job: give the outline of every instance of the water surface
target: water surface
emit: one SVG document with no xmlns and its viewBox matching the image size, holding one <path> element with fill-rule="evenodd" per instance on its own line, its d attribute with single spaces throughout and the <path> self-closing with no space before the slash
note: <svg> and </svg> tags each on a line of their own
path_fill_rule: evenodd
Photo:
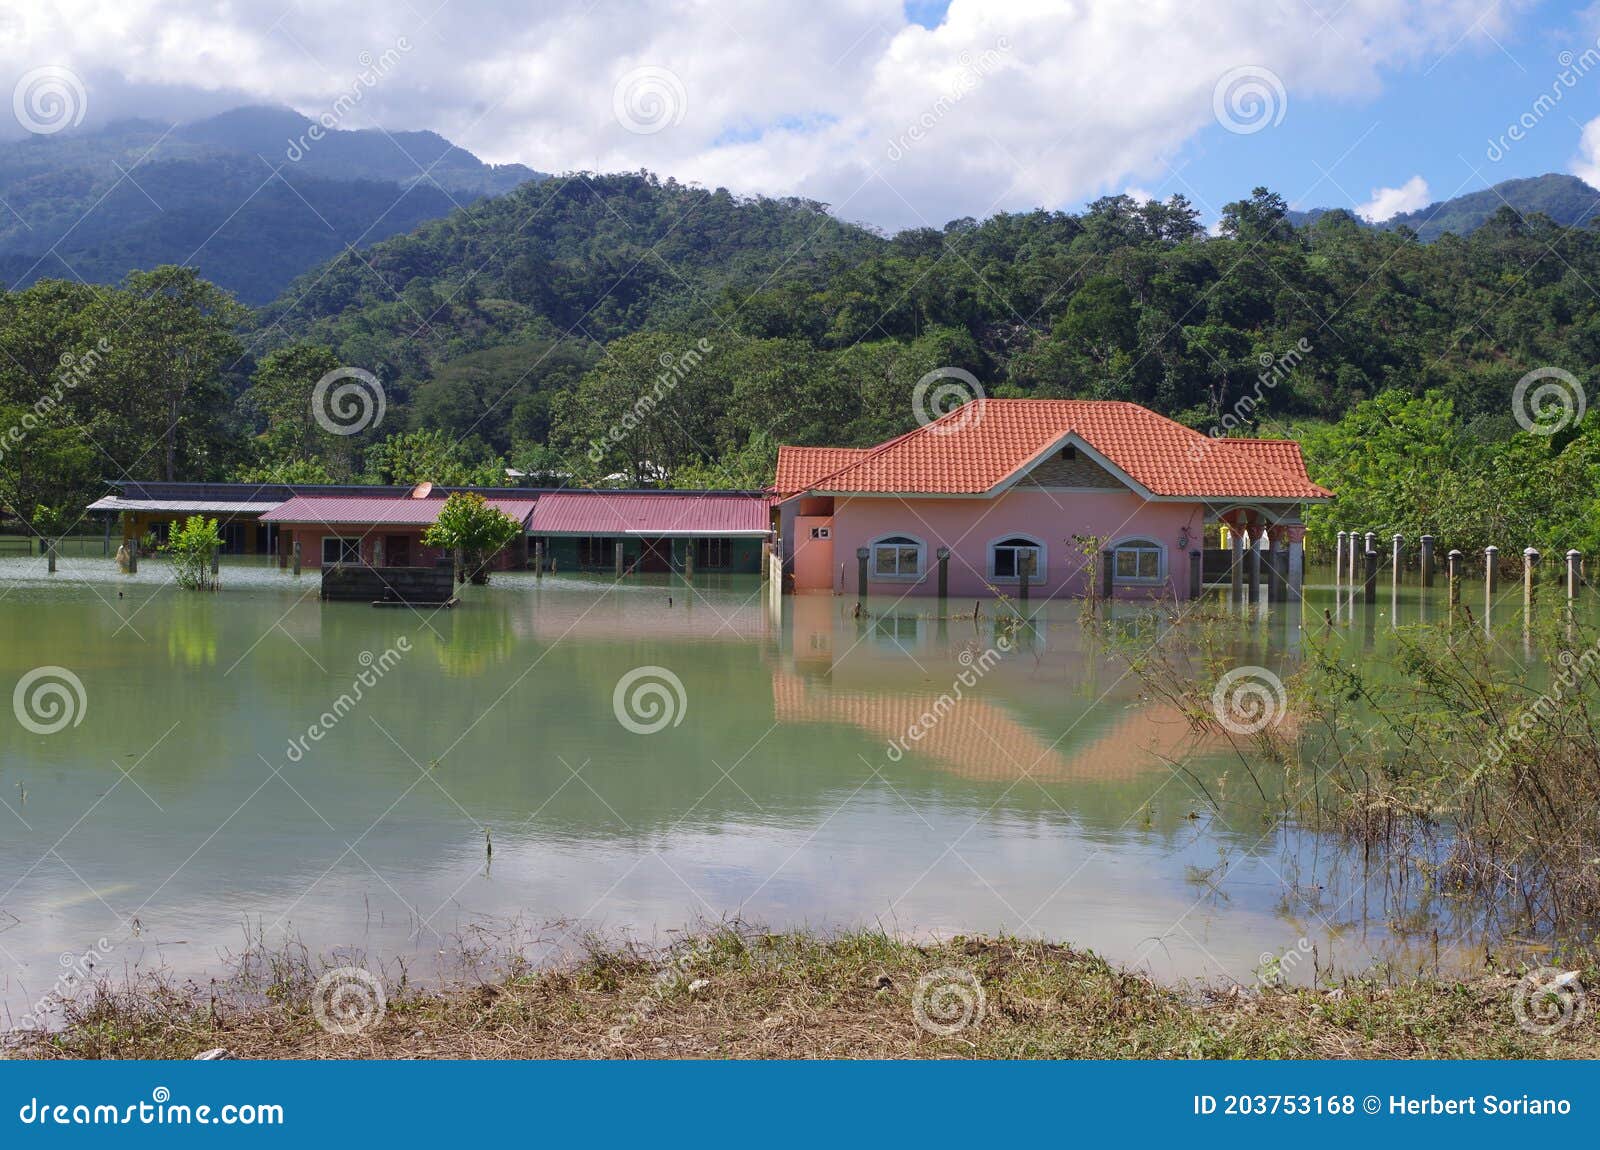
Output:
<svg viewBox="0 0 1600 1150">
<path fill-rule="evenodd" d="M 1081 623 L 1079 603 L 1039 606 L 1037 622 L 1001 644 L 992 618 L 936 621 L 933 602 L 876 603 L 869 623 L 851 617 L 852 601 L 825 595 L 784 599 L 776 615 L 756 578 L 612 582 L 609 578 L 501 576 L 450 612 L 424 613 L 318 601 L 314 573 L 299 578 L 244 560 L 226 565 L 218 594 L 180 593 L 159 561 L 128 578 L 102 558 L 66 558 L 52 578 L 40 559 L 0 558 L 0 683 L 6 695 L 38 667 L 65 668 L 83 687 L 63 730 L 40 734 L 0 711 L 0 990 L 13 1018 L 30 1010 L 77 957 L 100 946 L 99 969 L 214 975 L 252 938 L 300 938 L 314 953 L 346 948 L 428 979 L 473 927 L 526 926 L 544 959 L 574 952 L 589 930 L 659 942 L 686 925 L 734 916 L 775 928 L 879 926 L 913 936 L 1005 931 L 1071 941 L 1166 978 L 1250 978 L 1266 956 L 1298 949 L 1341 971 L 1438 961 L 1440 914 L 1447 951 L 1472 948 L 1471 932 L 1435 907 L 1411 903 L 1331 838 L 1267 818 L 1280 796 L 1260 793 L 1230 743 L 1194 732 L 1172 706 L 1141 696 L 1140 685 Z M 1305 640 L 1300 624 L 1277 609 L 1237 621 L 1236 662 L 1281 669 Z M 1411 622 L 1421 608 L 1415 588 L 1390 603 L 1386 588 L 1378 606 L 1338 615 L 1353 653 L 1387 645 L 1394 605 Z M 1118 607 L 1118 617 L 1149 634 L 1173 625 L 1169 612 Z M 1305 625 L 1319 629 L 1334 597 L 1325 585 L 1311 590 Z"/>
</svg>

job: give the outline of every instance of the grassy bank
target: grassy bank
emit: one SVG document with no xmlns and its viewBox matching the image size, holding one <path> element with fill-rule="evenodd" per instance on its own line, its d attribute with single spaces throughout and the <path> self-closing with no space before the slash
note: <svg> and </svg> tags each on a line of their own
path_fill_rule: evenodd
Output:
<svg viewBox="0 0 1600 1150">
<path fill-rule="evenodd" d="M 1349 982 L 1317 989 L 1203 990 L 1168 988 L 1066 946 L 1001 939 L 963 939 L 921 946 L 869 932 L 824 939 L 720 930 L 684 941 L 665 954 L 596 946 L 586 960 L 560 970 L 516 969 L 493 981 L 439 992 L 389 986 L 380 1018 L 356 988 L 343 1000 L 324 994 L 323 1017 L 365 1025 L 358 1033 L 334 1034 L 318 1021 L 316 984 L 327 968 L 304 960 L 264 964 L 265 981 L 193 986 L 100 987 L 71 1006 L 65 1031 L 19 1036 L 7 1052 L 14 1058 L 187 1058 L 220 1047 L 232 1058 L 1229 1058 L 1600 1057 L 1600 1038 L 1592 1021 L 1580 1016 L 1548 1036 L 1525 1031 L 1513 1011 L 1517 979 L 1502 971 L 1469 981 Z"/>
</svg>

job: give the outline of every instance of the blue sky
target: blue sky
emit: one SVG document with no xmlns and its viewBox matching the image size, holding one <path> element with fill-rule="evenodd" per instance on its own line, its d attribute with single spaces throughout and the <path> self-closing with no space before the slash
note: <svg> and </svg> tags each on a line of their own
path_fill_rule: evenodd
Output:
<svg viewBox="0 0 1600 1150">
<path fill-rule="evenodd" d="M 1366 206 L 1376 189 L 1398 187 L 1420 175 L 1428 187 L 1427 200 L 1442 200 L 1513 178 L 1574 170 L 1584 123 L 1600 115 L 1600 69 L 1562 86 L 1563 99 L 1518 141 L 1505 141 L 1491 160 L 1491 141 L 1498 141 L 1559 82 L 1561 51 L 1571 51 L 1574 59 L 1595 45 L 1600 22 L 1594 9 L 1580 4 L 1544 3 L 1514 14 L 1506 34 L 1470 40 L 1383 72 L 1381 91 L 1374 94 L 1297 96 L 1292 77 L 1284 77 L 1289 104 L 1280 128 L 1242 136 L 1214 126 L 1196 135 L 1173 162 L 1176 172 L 1137 185 L 1161 196 L 1178 191 L 1216 206 L 1245 194 L 1253 182 L 1272 187 L 1298 208 Z"/>
<path fill-rule="evenodd" d="M 1562 89 L 1560 54 L 1595 48 L 1600 13 L 1563 0 L 1071 0 L 768 0 L 760 5 L 727 0 L 429 0 L 415 5 L 369 0 L 315 6 L 221 5 L 202 0 L 56 0 L 52 4 L 0 9 L 0 92 L 18 102 L 41 76 L 68 92 L 73 131 L 136 114 L 189 120 L 246 103 L 286 104 L 335 128 L 433 129 L 492 162 L 521 162 L 545 171 L 646 169 L 739 192 L 808 196 L 885 230 L 1040 206 L 1073 209 L 1106 192 L 1185 193 L 1211 221 L 1222 205 L 1266 184 L 1300 207 L 1352 207 L 1378 218 L 1513 177 L 1568 171 L 1600 183 L 1600 65 Z M 1558 87 L 1563 94 L 1497 162 L 1486 155 L 1490 144 Z M 1242 125 L 1223 95 L 1263 96 L 1265 118 Z M 0 137 L 34 129 L 0 115 Z M 393 62 L 375 77 L 369 63 L 380 56 Z"/>
</svg>

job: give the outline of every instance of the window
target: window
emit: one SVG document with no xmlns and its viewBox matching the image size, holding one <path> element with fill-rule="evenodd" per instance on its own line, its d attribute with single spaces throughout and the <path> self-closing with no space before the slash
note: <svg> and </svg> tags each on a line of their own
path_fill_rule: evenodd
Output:
<svg viewBox="0 0 1600 1150">
<path fill-rule="evenodd" d="M 609 568 L 614 566 L 616 539 L 607 537 L 583 537 L 578 539 L 578 561 L 580 567 L 592 567 Z"/>
<path fill-rule="evenodd" d="M 914 647 L 921 641 L 923 634 L 923 620 L 914 616 L 888 615 L 874 620 L 871 632 L 872 637 L 879 642 L 902 648 Z"/>
<path fill-rule="evenodd" d="M 1060 451 L 1060 459 L 1067 461 L 1075 461 L 1077 457 L 1076 451 L 1076 447 L 1072 445 L 1068 445 Z"/>
<path fill-rule="evenodd" d="M 922 569 L 922 544 L 915 539 L 905 536 L 890 536 L 874 542 L 871 548 L 871 570 L 873 578 L 897 578 L 914 579 L 920 576 Z"/>
<path fill-rule="evenodd" d="M 325 536 L 322 540 L 322 563 L 326 565 L 347 564 L 359 564 L 361 560 L 361 552 L 360 539 Z"/>
<path fill-rule="evenodd" d="M 730 549 L 729 540 L 718 538 L 703 538 L 696 541 L 696 565 L 703 569 L 724 568 L 730 565 Z"/>
<path fill-rule="evenodd" d="M 1113 572 L 1115 581 L 1119 583 L 1157 583 L 1164 577 L 1164 550 L 1158 543 L 1144 539 L 1133 539 L 1117 543 L 1114 548 Z"/>
<path fill-rule="evenodd" d="M 1020 579 L 1022 568 L 1032 562 L 1028 568 L 1030 581 L 1039 581 L 1043 579 L 1047 570 L 1045 549 L 1039 541 L 1030 537 L 1016 536 L 1002 539 L 990 544 L 990 573 L 993 578 L 1003 580 Z"/>
</svg>

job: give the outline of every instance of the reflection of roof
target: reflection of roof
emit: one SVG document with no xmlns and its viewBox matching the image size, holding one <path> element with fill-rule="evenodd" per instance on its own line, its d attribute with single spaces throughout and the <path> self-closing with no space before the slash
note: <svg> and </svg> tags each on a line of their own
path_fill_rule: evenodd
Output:
<svg viewBox="0 0 1600 1150">
<path fill-rule="evenodd" d="M 814 485 L 816 481 L 837 471 L 867 454 L 870 449 L 823 447 L 803 447 L 779 446 L 775 486 L 780 493 L 798 492 Z"/>
<path fill-rule="evenodd" d="M 1277 440 L 1271 448 L 1239 447 L 1245 440 L 1213 439 L 1133 403 L 1116 401 L 1004 399 L 980 399 L 951 411 L 938 420 L 848 459 L 832 473 L 806 476 L 796 488 L 778 487 L 785 496 L 800 490 L 918 494 L 977 494 L 991 492 L 1071 435 L 1154 496 L 1316 500 L 1331 498 L 1331 493 L 1307 479 L 1297 443 Z"/>
<path fill-rule="evenodd" d="M 263 515 L 261 522 L 317 524 L 431 526 L 446 502 L 443 497 L 416 499 L 405 497 L 297 496 Z M 489 498 L 486 502 L 525 526 L 536 504 L 532 499 Z"/>
<path fill-rule="evenodd" d="M 540 496 L 529 530 L 532 535 L 765 536 L 770 532 L 770 505 L 765 497 L 747 494 L 667 493 L 557 492 Z"/>
<path fill-rule="evenodd" d="M 1175 707 L 1153 706 L 1127 711 L 1108 728 L 1079 730 L 1072 739 L 1045 740 L 999 704 L 969 695 L 928 723 L 937 695 L 869 694 L 813 685 L 798 676 L 780 671 L 773 676 L 775 718 L 781 722 L 819 722 L 854 726 L 921 759 L 933 761 L 965 777 L 996 780 L 1030 777 L 1043 781 L 1075 779 L 1126 779 L 1158 766 L 1161 757 L 1176 758 L 1202 742 Z M 913 726 L 922 733 L 918 740 L 907 738 Z"/>
<path fill-rule="evenodd" d="M 235 501 L 156 499 L 132 499 L 107 495 L 88 506 L 87 511 L 115 512 L 162 512 L 208 514 L 257 514 L 269 511 L 279 506 L 279 500 L 257 501 Z"/>
</svg>

